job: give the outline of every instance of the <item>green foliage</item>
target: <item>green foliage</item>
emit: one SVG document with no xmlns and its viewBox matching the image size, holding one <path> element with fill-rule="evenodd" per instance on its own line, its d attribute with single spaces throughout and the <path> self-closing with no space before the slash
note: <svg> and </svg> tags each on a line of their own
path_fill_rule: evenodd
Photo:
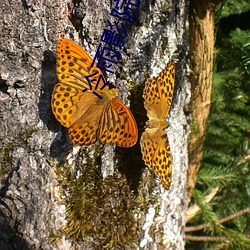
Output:
<svg viewBox="0 0 250 250">
<path fill-rule="evenodd" d="M 203 239 L 198 244 L 188 240 L 187 249 L 250 249 L 250 241 L 247 237 L 250 230 L 250 223 L 249 212 L 235 217 L 225 221 L 220 220 L 230 215 L 236 214 L 241 210 L 249 207 L 250 185 L 249 165 L 250 159 L 249 137 L 250 131 L 250 26 L 248 30 L 241 30 L 238 28 L 231 30 L 229 34 L 225 34 L 218 28 L 216 47 L 216 72 L 214 76 L 212 102 L 210 115 L 207 127 L 207 132 L 204 146 L 203 159 L 198 176 L 196 190 L 193 191 L 193 203 L 197 203 L 201 209 L 200 213 L 189 223 L 192 226 L 208 223 L 208 225 L 205 229 L 199 230 L 198 236 L 218 237 L 210 240 Z M 221 17 L 233 14 L 240 14 L 250 9 L 249 1 L 241 1 L 229 0 L 222 8 Z M 210 203 L 207 203 L 205 199 L 208 190 L 215 187 L 219 187 L 219 191 Z M 197 232 L 192 234 L 197 236 Z"/>
<path fill-rule="evenodd" d="M 217 216 L 213 211 L 212 205 L 206 202 L 205 199 L 205 198 L 201 191 L 199 191 L 196 189 L 194 189 L 193 192 L 193 196 L 198 205 L 200 206 L 202 215 L 201 219 L 205 221 L 203 222 L 209 222 L 210 226 L 209 229 L 212 233 L 216 230 L 218 230 L 218 231 L 223 227 L 219 222 L 219 220 Z"/>
<path fill-rule="evenodd" d="M 222 8 L 221 14 L 220 15 L 221 17 L 225 17 L 234 14 L 240 14 L 249 10 L 250 10 L 250 5 L 248 0 L 223 0 L 220 7 Z"/>
</svg>

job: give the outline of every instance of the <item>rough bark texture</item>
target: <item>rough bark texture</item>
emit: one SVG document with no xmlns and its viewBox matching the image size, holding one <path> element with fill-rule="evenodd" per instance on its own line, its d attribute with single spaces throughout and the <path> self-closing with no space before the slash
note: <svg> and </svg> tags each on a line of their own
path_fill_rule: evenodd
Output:
<svg viewBox="0 0 250 250">
<path fill-rule="evenodd" d="M 111 249 L 184 249 L 184 243 L 187 155 L 187 139 L 188 127 L 184 111 L 188 104 L 190 91 L 187 82 L 187 35 L 186 28 L 187 4 L 184 0 L 172 1 L 142 1 L 136 12 L 135 24 L 126 25 L 128 34 L 116 74 L 108 76 L 111 82 L 120 89 L 120 98 L 127 104 L 130 89 L 130 105 L 138 123 L 139 135 L 143 132 L 146 116 L 139 113 L 143 110 L 142 92 L 145 80 L 149 76 L 156 75 L 164 68 L 170 57 L 176 61 L 176 83 L 173 103 L 169 118 L 170 125 L 168 132 L 173 158 L 173 176 L 170 191 L 163 190 L 157 178 L 143 164 L 138 143 L 133 149 L 115 149 L 115 147 L 97 145 L 86 148 L 73 148 L 67 137 L 67 131 L 59 125 L 52 114 L 50 103 L 52 90 L 57 81 L 55 66 L 55 45 L 58 38 L 63 34 L 83 46 L 93 58 L 104 28 L 108 27 L 106 20 L 119 21 L 110 15 L 111 9 L 115 7 L 114 1 L 66 1 L 0 0 L 0 100 L 1 104 L 0 115 L 1 181 L 0 226 L 0 249 L 102 249 L 107 245 Z M 93 225 L 97 225 L 100 221 L 111 228 L 110 235 L 106 235 L 107 239 L 98 238 L 100 228 L 94 228 L 95 234 L 76 236 L 62 227 L 67 225 L 65 210 L 74 202 L 68 198 L 74 192 L 69 185 L 70 181 L 61 177 L 70 169 L 74 173 L 79 173 L 79 165 L 87 162 L 90 166 L 89 173 L 94 169 L 101 169 L 100 179 L 106 177 L 115 188 L 105 186 L 102 190 L 110 190 L 108 201 L 103 198 L 95 197 L 98 193 L 92 193 L 92 198 L 106 203 L 97 203 L 109 211 L 109 207 L 125 203 L 123 212 L 131 216 L 132 224 L 138 226 L 131 231 L 126 231 L 130 226 L 126 221 L 121 236 L 117 233 L 120 229 L 119 218 L 121 211 L 116 212 L 117 218 L 110 217 L 107 221 L 94 220 Z M 138 207 L 129 205 L 128 199 L 133 193 L 135 198 L 141 197 Z M 53 233 L 62 233 L 57 242 L 48 241 Z M 122 71 L 127 81 L 119 80 Z M 62 198 L 62 191 L 64 187 L 69 187 L 66 191 Z M 84 210 L 85 215 L 92 212 Z M 80 187 L 80 193 L 85 193 Z"/>
<path fill-rule="evenodd" d="M 196 177 L 199 170 L 202 157 L 202 152 L 204 140 L 206 125 L 210 109 L 212 88 L 214 49 L 214 27 L 215 9 L 216 5 L 215 1 L 208 0 L 197 3 L 197 0 L 191 0 L 189 10 L 189 20 L 190 34 L 189 38 L 190 50 L 190 55 L 191 73 L 189 77 L 191 87 L 192 97 L 190 103 L 190 108 L 192 123 L 191 133 L 189 137 L 188 145 L 189 157 L 189 163 L 187 184 L 188 190 L 194 188 L 196 181 Z M 188 196 L 190 198 L 191 194 L 190 192 Z"/>
</svg>

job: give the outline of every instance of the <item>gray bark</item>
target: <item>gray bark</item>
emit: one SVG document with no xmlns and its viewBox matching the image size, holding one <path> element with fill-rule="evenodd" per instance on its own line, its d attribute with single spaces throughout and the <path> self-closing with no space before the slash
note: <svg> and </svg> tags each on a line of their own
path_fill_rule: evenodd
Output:
<svg viewBox="0 0 250 250">
<path fill-rule="evenodd" d="M 52 114 L 50 103 L 52 90 L 57 81 L 55 66 L 55 44 L 62 33 L 82 46 L 93 57 L 97 48 L 104 28 L 108 27 L 107 20 L 118 22 L 118 19 L 110 15 L 111 9 L 115 7 L 115 2 L 106 0 L 100 1 L 66 1 L 0 0 L 0 101 L 1 105 L 0 114 L 0 196 L 0 249 L 102 249 L 105 245 L 115 249 L 184 249 L 185 241 L 184 237 L 186 202 L 187 145 L 188 125 L 184 111 L 188 105 L 190 89 L 187 80 L 187 55 L 188 51 L 186 26 L 187 18 L 187 2 L 183 0 L 156 1 L 142 1 L 136 12 L 135 24 L 126 25 L 128 36 L 115 74 L 107 75 L 111 83 L 120 89 L 119 96 L 125 103 L 130 105 L 138 124 L 139 136 L 143 131 L 147 119 L 143 107 L 142 92 L 146 78 L 159 74 L 171 57 L 176 63 L 176 83 L 173 104 L 168 120 L 170 125 L 167 131 L 170 142 L 173 159 L 172 183 L 169 192 L 163 189 L 158 178 L 142 163 L 139 143 L 132 149 L 122 149 L 98 144 L 90 147 L 73 148 L 67 137 L 67 130 L 61 127 Z M 104 242 L 99 237 L 98 232 L 80 240 L 68 235 L 62 237 L 55 243 L 48 240 L 52 232 L 59 232 L 66 223 L 66 210 L 67 202 L 71 202 L 69 190 L 59 181 L 58 168 L 63 170 L 67 165 L 77 177 L 79 173 L 79 165 L 87 162 L 90 166 L 101 170 L 100 179 L 104 178 L 114 184 L 110 189 L 111 195 L 103 206 L 112 203 L 114 207 L 121 202 L 125 203 L 126 214 L 130 214 L 132 221 L 137 226 L 130 232 L 124 232 L 124 236 L 120 235 L 122 243 L 110 244 L 120 240 L 114 236 Z M 119 220 L 111 216 L 107 228 L 120 230 Z M 134 199 L 127 201 L 126 197 L 133 194 Z M 139 197 L 142 201 L 128 204 Z M 126 77 L 126 81 L 121 79 L 121 71 Z M 130 82 L 131 87 L 129 92 L 126 82 Z M 125 231 L 130 225 L 124 225 Z M 116 184 L 120 179 L 122 184 Z"/>
</svg>

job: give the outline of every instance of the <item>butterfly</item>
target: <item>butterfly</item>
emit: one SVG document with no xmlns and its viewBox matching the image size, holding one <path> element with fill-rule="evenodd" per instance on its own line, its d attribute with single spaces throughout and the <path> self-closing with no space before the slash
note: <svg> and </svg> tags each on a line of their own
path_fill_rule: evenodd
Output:
<svg viewBox="0 0 250 250">
<path fill-rule="evenodd" d="M 146 81 L 144 90 L 143 94 L 144 102 L 144 106 L 147 111 L 147 115 L 149 119 L 147 123 L 147 127 L 142 134 L 140 142 L 143 159 L 146 165 L 153 168 L 160 178 L 162 184 L 165 189 L 169 189 L 171 181 L 172 165 L 172 161 L 170 147 L 167 135 L 165 131 L 169 124 L 166 120 L 168 114 L 170 109 L 173 95 L 175 75 L 175 65 L 173 61 L 170 61 L 167 65 L 165 69 L 160 73 L 158 77 L 154 77 Z"/>
<path fill-rule="evenodd" d="M 57 119 L 64 127 L 68 128 L 68 132 L 71 140 L 75 145 L 91 145 L 98 141 L 107 144 L 114 144 L 123 147 L 131 147 L 137 142 L 138 136 L 137 126 L 134 118 L 130 110 L 117 98 L 118 92 L 118 88 L 109 89 L 108 85 L 99 86 L 97 83 L 100 76 L 107 80 L 95 63 L 91 66 L 93 60 L 82 48 L 72 41 L 65 38 L 60 38 L 57 43 L 56 52 L 57 56 L 56 71 L 57 69 L 58 82 L 54 88 L 52 95 L 52 111 Z M 90 89 L 90 85 L 85 77 L 93 74 L 91 82 L 97 96 Z"/>
</svg>

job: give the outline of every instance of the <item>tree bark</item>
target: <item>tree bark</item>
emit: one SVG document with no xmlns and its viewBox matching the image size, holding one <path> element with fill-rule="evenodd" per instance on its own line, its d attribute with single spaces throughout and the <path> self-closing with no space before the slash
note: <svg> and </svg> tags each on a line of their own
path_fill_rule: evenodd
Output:
<svg viewBox="0 0 250 250">
<path fill-rule="evenodd" d="M 198 2 L 195 0 L 191 0 L 189 10 L 189 20 L 190 34 L 189 38 L 190 50 L 190 55 L 191 73 L 189 77 L 189 80 L 191 84 L 191 91 L 192 95 L 189 106 L 192 122 L 191 131 L 188 142 L 189 162 L 187 185 L 189 191 L 188 196 L 188 204 L 191 197 L 191 190 L 195 187 L 197 176 L 202 158 L 202 152 L 206 128 L 206 125 L 210 110 L 212 87 L 213 70 L 214 50 L 214 34 L 215 8 L 219 1 L 213 1 L 209 0 Z"/>
<path fill-rule="evenodd" d="M 1 196 L 0 249 L 102 249 L 106 247 L 112 249 L 184 249 L 185 205 L 186 196 L 187 140 L 188 127 L 184 110 L 188 103 L 190 90 L 187 81 L 187 56 L 188 46 L 186 26 L 187 4 L 185 0 L 171 1 L 141 1 L 140 7 L 135 9 L 136 17 L 133 24 L 124 23 L 128 33 L 115 74 L 109 74 L 108 78 L 120 91 L 119 98 L 131 107 L 138 124 L 139 136 L 143 132 L 147 114 L 143 108 L 142 92 L 145 80 L 153 75 L 157 75 L 172 57 L 176 63 L 176 82 L 174 98 L 169 118 L 170 125 L 168 133 L 173 159 L 172 183 L 169 192 L 161 187 L 159 180 L 142 162 L 139 144 L 130 149 L 117 148 L 110 146 L 97 144 L 89 147 L 73 147 L 68 138 L 66 129 L 61 127 L 51 112 L 51 94 L 57 81 L 55 65 L 55 44 L 62 34 L 78 43 L 94 58 L 103 30 L 108 27 L 107 20 L 121 22 L 109 14 L 116 4 L 112 1 L 64 1 L 0 0 L 0 56 L 1 60 L 0 71 L 0 143 L 1 151 L 0 162 Z"/>
</svg>

